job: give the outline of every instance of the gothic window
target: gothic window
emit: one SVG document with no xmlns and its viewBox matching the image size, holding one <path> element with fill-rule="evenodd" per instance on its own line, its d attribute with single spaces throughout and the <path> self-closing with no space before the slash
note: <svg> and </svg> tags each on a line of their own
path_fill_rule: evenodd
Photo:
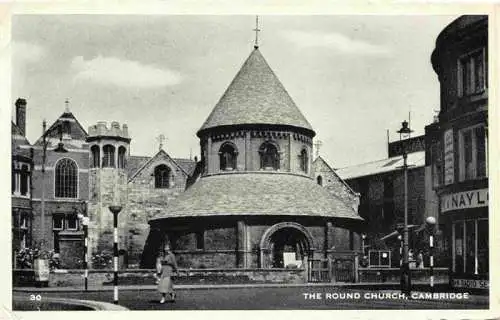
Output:
<svg viewBox="0 0 500 320">
<path fill-rule="evenodd" d="M 118 150 L 118 168 L 125 168 L 125 157 L 126 151 L 125 147 L 121 146 L 120 146 Z"/>
<path fill-rule="evenodd" d="M 92 159 L 91 164 L 93 168 L 99 168 L 100 166 L 100 149 L 98 145 L 95 145 L 91 147 L 91 151 Z"/>
<path fill-rule="evenodd" d="M 115 150 L 114 146 L 110 145 L 105 145 L 103 148 L 103 156 L 102 167 L 115 167 Z"/>
<path fill-rule="evenodd" d="M 66 158 L 59 161 L 58 162 L 55 169 L 55 197 L 62 198 L 77 198 L 78 175 L 78 171 L 76 163 L 70 159 Z"/>
<path fill-rule="evenodd" d="M 234 146 L 230 143 L 226 143 L 221 146 L 219 153 L 220 159 L 220 169 L 223 170 L 232 170 L 236 169 L 237 157 L 237 152 Z"/>
<path fill-rule="evenodd" d="M 155 181 L 155 188 L 169 188 L 170 172 L 171 171 L 169 167 L 164 164 L 157 166 L 154 171 Z"/>
<path fill-rule="evenodd" d="M 308 172 L 308 155 L 306 150 L 304 148 L 299 155 L 300 161 L 300 170 L 306 173 Z"/>
<path fill-rule="evenodd" d="M 261 162 L 261 169 L 268 169 L 278 170 L 279 168 L 279 156 L 277 147 L 273 144 L 269 142 L 266 142 L 261 145 L 259 151 Z"/>
<path fill-rule="evenodd" d="M 322 186 L 323 183 L 322 176 L 318 176 L 317 179 L 317 181 L 318 185 Z"/>
</svg>

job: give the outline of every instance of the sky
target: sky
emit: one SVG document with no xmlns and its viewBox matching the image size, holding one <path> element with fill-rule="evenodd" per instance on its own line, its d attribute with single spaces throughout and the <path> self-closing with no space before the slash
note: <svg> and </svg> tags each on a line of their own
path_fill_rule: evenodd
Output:
<svg viewBox="0 0 500 320">
<path fill-rule="evenodd" d="M 131 139 L 131 155 L 153 156 L 158 150 L 158 135 L 166 135 L 164 149 L 174 158 L 188 158 L 200 154 L 199 140 L 195 135 L 252 50 L 255 37 L 255 16 L 131 15 L 14 15 L 12 21 L 12 106 L 17 97 L 27 98 L 27 137 L 32 144 L 41 134 L 42 122 L 45 118 L 50 126 L 64 111 L 64 100 L 69 99 L 71 111 L 86 129 L 99 121 L 127 123 Z M 422 15 L 379 16 L 372 15 L 334 16 L 266 15 L 259 17 L 259 44 L 261 52 L 316 133 L 315 139 L 323 142 L 319 152 L 335 169 L 387 157 L 387 128 L 393 141 L 399 138 L 396 132 L 411 110 L 411 126 L 416 135 L 424 133 L 424 127 L 431 122 L 439 107 L 439 83 L 430 63 L 430 58 L 438 33 L 458 16 Z"/>
</svg>

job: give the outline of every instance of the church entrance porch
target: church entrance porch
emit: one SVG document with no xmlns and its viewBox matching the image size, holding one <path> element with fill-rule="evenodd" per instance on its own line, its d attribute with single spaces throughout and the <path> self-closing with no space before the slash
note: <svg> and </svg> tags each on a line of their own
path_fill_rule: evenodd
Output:
<svg viewBox="0 0 500 320">
<path fill-rule="evenodd" d="M 314 248 L 312 236 L 305 227 L 298 223 L 292 222 L 282 222 L 272 226 L 265 231 L 261 239 L 260 248 L 261 268 L 304 268 L 306 259 L 310 256 Z"/>
</svg>

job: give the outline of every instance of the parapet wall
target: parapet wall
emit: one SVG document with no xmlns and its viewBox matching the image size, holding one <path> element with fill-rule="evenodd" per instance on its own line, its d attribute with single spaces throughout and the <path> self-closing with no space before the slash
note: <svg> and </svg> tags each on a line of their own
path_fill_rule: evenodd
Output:
<svg viewBox="0 0 500 320">
<path fill-rule="evenodd" d="M 98 136 L 107 136 L 116 137 L 129 138 L 128 130 L 128 126 L 124 123 L 121 128 L 119 122 L 115 121 L 111 122 L 109 129 L 106 121 L 99 121 L 98 123 L 89 127 L 88 133 L 89 137 Z"/>
</svg>

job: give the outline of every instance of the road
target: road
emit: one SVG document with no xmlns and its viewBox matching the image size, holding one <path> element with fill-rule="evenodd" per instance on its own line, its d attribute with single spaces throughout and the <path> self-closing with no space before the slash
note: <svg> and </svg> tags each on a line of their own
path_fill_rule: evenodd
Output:
<svg viewBox="0 0 500 320">
<path fill-rule="evenodd" d="M 153 290 L 120 290 L 119 304 L 132 310 L 269 310 L 292 309 L 340 309 L 344 310 L 367 309 L 488 309 L 488 297 L 471 296 L 467 299 L 451 299 L 447 298 L 435 300 L 417 299 L 401 299 L 397 297 L 397 291 L 372 291 L 341 288 L 328 286 L 321 287 L 252 288 L 194 289 L 177 290 L 177 301 L 173 303 L 159 304 L 160 294 Z M 39 294 L 42 301 L 46 297 L 56 297 L 113 302 L 113 291 L 75 292 L 34 292 L 15 292 L 16 301 L 14 308 L 19 308 L 19 302 L 29 307 L 37 304 L 37 301 L 30 301 L 30 296 Z M 379 294 L 385 295 L 390 297 L 380 297 Z"/>
</svg>

